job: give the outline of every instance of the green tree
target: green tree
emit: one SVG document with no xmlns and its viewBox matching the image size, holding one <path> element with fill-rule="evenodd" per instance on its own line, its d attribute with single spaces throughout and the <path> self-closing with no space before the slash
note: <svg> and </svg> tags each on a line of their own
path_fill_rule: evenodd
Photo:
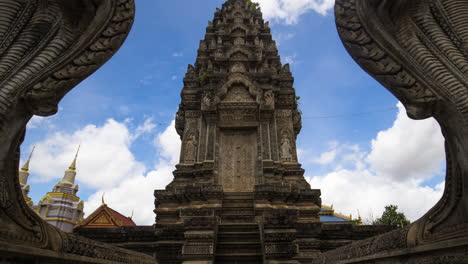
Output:
<svg viewBox="0 0 468 264">
<path fill-rule="evenodd" d="M 399 212 L 397 212 L 398 206 L 394 205 L 389 205 L 385 207 L 385 210 L 380 218 L 378 218 L 372 222 L 372 224 L 377 225 L 387 225 L 391 226 L 395 228 L 401 228 L 410 224 L 410 222 L 403 213 Z"/>
</svg>

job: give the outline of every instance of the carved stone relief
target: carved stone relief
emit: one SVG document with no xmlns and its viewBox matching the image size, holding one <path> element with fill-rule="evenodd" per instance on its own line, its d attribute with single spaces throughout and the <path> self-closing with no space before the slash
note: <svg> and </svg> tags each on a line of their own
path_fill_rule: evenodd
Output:
<svg viewBox="0 0 468 264">
<path fill-rule="evenodd" d="M 224 55 L 224 53 L 222 49 L 217 49 L 215 53 L 215 58 L 222 58 Z"/>
<path fill-rule="evenodd" d="M 197 134 L 196 132 L 192 130 L 193 131 L 189 131 L 184 143 L 185 148 L 184 149 L 184 162 L 187 163 L 194 163 L 196 160 L 198 145 L 197 138 Z"/>
<path fill-rule="evenodd" d="M 220 122 L 220 126 L 240 127 L 247 126 L 256 126 L 258 121 L 258 113 L 257 109 L 219 109 Z"/>
<path fill-rule="evenodd" d="M 257 148 L 257 139 L 256 130 L 236 131 L 231 131 L 221 131 L 220 144 L 220 171 L 221 181 L 224 191 L 231 192 L 252 192 L 255 184 Z"/>
<path fill-rule="evenodd" d="M 223 101 L 226 102 L 252 102 L 256 100 L 250 95 L 250 94 L 246 87 L 240 85 L 236 85 L 236 86 L 231 87 L 229 91 Z"/>
<path fill-rule="evenodd" d="M 240 63 L 235 63 L 231 68 L 230 72 L 235 73 L 242 73 L 246 72 L 246 69 L 244 64 Z"/>
<path fill-rule="evenodd" d="M 245 41 L 243 37 L 237 37 L 236 39 L 235 37 L 233 44 L 236 45 L 244 45 L 245 43 Z"/>
<path fill-rule="evenodd" d="M 292 152 L 293 150 L 291 144 L 291 138 L 288 132 L 289 131 L 283 130 L 281 133 L 280 148 L 280 152 L 282 161 L 287 162 L 291 162 L 292 160 Z"/>
<path fill-rule="evenodd" d="M 274 106 L 274 94 L 272 90 L 266 90 L 264 94 L 264 106 L 266 106 L 268 108 L 273 108 Z"/>
<path fill-rule="evenodd" d="M 202 101 L 202 110 L 208 110 L 212 108 L 213 100 L 213 93 L 211 91 L 207 91 L 206 93 L 205 91 Z"/>
</svg>

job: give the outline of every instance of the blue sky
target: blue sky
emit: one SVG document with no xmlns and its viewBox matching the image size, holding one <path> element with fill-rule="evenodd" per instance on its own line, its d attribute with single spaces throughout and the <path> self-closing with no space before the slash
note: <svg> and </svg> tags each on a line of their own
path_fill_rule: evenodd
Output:
<svg viewBox="0 0 468 264">
<path fill-rule="evenodd" d="M 29 125 L 21 156 L 24 161 L 33 145 L 37 146 L 31 165 L 31 198 L 36 202 L 59 181 L 72 159 L 77 146 L 82 143 L 82 150 L 78 159 L 78 172 L 77 181 L 81 188 L 79 194 L 85 202 L 86 212 L 90 213 L 99 205 L 102 193 L 106 192 L 106 201 L 112 207 L 129 216 L 135 208 L 135 220 L 141 224 L 151 224 L 154 218 L 153 212 L 152 190 L 162 188 L 171 180 L 171 173 L 178 158 L 178 138 L 171 125 L 179 104 L 183 77 L 189 64 L 194 64 L 199 41 L 203 39 L 208 20 L 212 19 L 216 7 L 220 7 L 224 0 L 200 1 L 186 0 L 158 1 L 136 0 L 137 8 L 136 20 L 130 35 L 121 49 L 109 62 L 68 94 L 60 104 L 59 114 L 48 118 L 34 118 Z M 324 204 L 332 204 L 343 213 L 356 215 L 358 209 L 364 218 L 379 215 L 386 204 L 395 203 L 414 220 L 438 200 L 442 190 L 444 162 L 442 137 L 437 124 L 432 120 L 415 122 L 407 118 L 394 96 L 359 68 L 344 49 L 335 29 L 333 12 L 330 8 L 333 1 L 262 0 L 260 2 L 265 17 L 269 18 L 273 34 L 283 63 L 290 62 L 295 81 L 295 86 L 303 116 L 303 129 L 298 138 L 300 160 L 313 187 L 322 189 Z"/>
</svg>

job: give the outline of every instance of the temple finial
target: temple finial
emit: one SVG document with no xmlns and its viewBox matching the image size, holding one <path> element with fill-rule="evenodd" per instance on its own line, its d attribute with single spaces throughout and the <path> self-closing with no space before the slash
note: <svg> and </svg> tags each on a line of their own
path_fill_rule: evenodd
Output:
<svg viewBox="0 0 468 264">
<path fill-rule="evenodd" d="M 104 198 L 105 194 L 105 191 L 102 195 L 102 205 L 106 205 L 105 202 Z"/>
<path fill-rule="evenodd" d="M 78 155 L 80 150 L 81 145 L 81 143 L 78 147 L 75 157 L 69 168 L 71 170 L 76 170 L 76 163 Z"/>
<path fill-rule="evenodd" d="M 29 168 L 30 161 L 34 152 L 35 148 L 35 146 L 33 146 L 33 148 L 29 156 L 27 161 L 26 162 L 23 166 L 21 170 L 23 171 L 27 171 L 26 172 L 30 169 Z"/>
</svg>

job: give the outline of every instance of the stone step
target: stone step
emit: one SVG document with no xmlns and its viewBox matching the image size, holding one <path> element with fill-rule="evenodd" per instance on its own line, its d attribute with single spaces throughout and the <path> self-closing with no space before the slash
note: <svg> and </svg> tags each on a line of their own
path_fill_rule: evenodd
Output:
<svg viewBox="0 0 468 264">
<path fill-rule="evenodd" d="M 255 218 L 253 217 L 249 217 L 233 216 L 231 217 L 222 217 L 221 220 L 221 224 L 230 224 L 241 223 L 250 224 L 255 222 Z"/>
<path fill-rule="evenodd" d="M 253 193 L 224 193 L 223 198 L 224 200 L 237 199 L 248 199 L 253 200 L 254 198 L 254 197 Z"/>
<path fill-rule="evenodd" d="M 251 224 L 255 224 L 255 214 L 251 213 L 242 213 L 244 214 L 238 213 L 240 214 L 232 213 L 224 213 L 226 214 L 221 214 L 220 217 L 222 219 L 230 219 L 238 217 L 236 218 L 250 219 L 252 220 Z"/>
<path fill-rule="evenodd" d="M 259 232 L 259 229 L 258 224 L 252 223 L 223 223 L 219 225 L 218 229 L 218 233 L 227 232 Z"/>
<path fill-rule="evenodd" d="M 218 243 L 227 242 L 237 241 L 250 242 L 256 242 L 260 243 L 260 236 L 259 232 L 221 232 L 223 233 L 218 233 Z"/>
<path fill-rule="evenodd" d="M 228 199 L 224 198 L 223 200 L 223 204 L 227 203 L 231 204 L 229 203 L 249 203 L 253 205 L 254 201 L 253 199 L 246 199 L 236 198 Z"/>
<path fill-rule="evenodd" d="M 221 216 L 226 215 L 253 215 L 254 217 L 255 213 L 255 212 L 253 208 L 223 208 L 221 212 Z"/>
<path fill-rule="evenodd" d="M 255 253 L 241 254 L 230 253 L 232 254 L 216 254 L 215 258 L 215 262 L 216 264 L 220 263 L 225 264 L 259 264 L 263 263 L 263 258 L 261 253 L 259 254 Z"/>
<path fill-rule="evenodd" d="M 247 242 L 243 241 L 241 242 L 218 242 L 216 249 L 216 253 L 221 255 L 226 254 L 233 254 L 231 253 L 240 254 L 246 254 L 250 253 L 261 254 L 261 243 L 259 242 Z"/>
<path fill-rule="evenodd" d="M 240 202 L 230 203 L 223 202 L 222 206 L 224 207 L 222 208 L 238 208 L 253 209 L 254 207 L 253 203 L 244 202 Z"/>
</svg>

